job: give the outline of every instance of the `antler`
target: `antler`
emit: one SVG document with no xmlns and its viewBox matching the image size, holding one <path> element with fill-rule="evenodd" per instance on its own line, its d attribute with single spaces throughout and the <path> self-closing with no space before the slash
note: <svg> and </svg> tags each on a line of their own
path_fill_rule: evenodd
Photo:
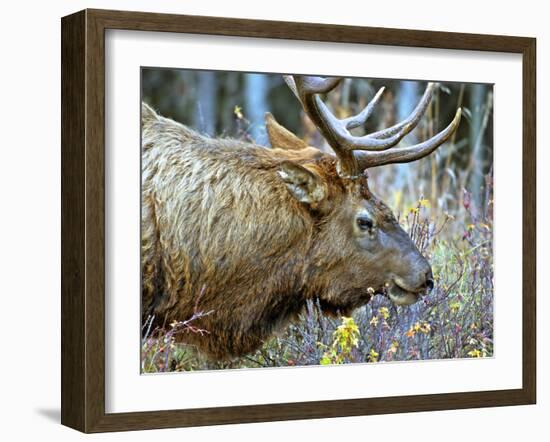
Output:
<svg viewBox="0 0 550 442">
<path fill-rule="evenodd" d="M 336 118 L 318 95 L 332 91 L 341 82 L 341 78 L 326 78 L 310 76 L 283 76 L 285 81 L 300 101 L 304 110 L 319 130 L 334 151 L 338 159 L 338 173 L 343 177 L 354 177 L 360 174 L 364 169 L 394 163 L 400 163 L 413 161 L 428 155 L 447 140 L 458 127 L 461 116 L 461 108 L 458 109 L 452 122 L 442 131 L 424 142 L 411 146 L 387 150 L 398 144 L 402 138 L 414 129 L 424 114 L 430 102 L 435 87 L 435 83 L 429 83 L 421 99 L 414 110 L 405 120 L 390 127 L 364 136 L 353 136 L 349 130 L 363 125 L 372 113 L 384 90 L 383 86 L 361 112 L 354 116 L 343 119 Z"/>
</svg>

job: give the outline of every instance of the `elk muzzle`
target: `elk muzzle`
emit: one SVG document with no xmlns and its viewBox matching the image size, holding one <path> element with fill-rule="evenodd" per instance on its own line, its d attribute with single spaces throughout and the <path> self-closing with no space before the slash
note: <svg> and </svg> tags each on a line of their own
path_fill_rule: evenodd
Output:
<svg viewBox="0 0 550 442">
<path fill-rule="evenodd" d="M 430 293 L 434 287 L 434 281 L 432 271 L 430 265 L 424 257 L 420 256 L 420 263 L 414 267 L 413 278 L 407 279 L 395 276 L 385 284 L 385 293 L 395 305 L 410 305 L 415 303 L 422 297 Z"/>
</svg>

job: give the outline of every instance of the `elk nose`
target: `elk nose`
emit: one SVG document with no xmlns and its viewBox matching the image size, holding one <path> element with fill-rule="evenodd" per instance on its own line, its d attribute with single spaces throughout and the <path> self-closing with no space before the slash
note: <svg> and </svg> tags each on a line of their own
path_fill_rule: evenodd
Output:
<svg viewBox="0 0 550 442">
<path fill-rule="evenodd" d="M 434 286 L 434 282 L 432 273 L 430 270 L 426 275 L 426 280 L 425 285 L 428 293 L 429 293 L 433 290 Z"/>
</svg>

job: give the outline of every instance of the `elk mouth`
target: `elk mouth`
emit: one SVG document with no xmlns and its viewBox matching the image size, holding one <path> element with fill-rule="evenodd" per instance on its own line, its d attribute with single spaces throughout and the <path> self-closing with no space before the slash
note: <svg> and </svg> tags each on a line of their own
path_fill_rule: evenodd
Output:
<svg viewBox="0 0 550 442">
<path fill-rule="evenodd" d="M 394 280 L 386 285 L 384 289 L 384 294 L 396 305 L 404 306 L 407 305 L 411 305 L 415 303 L 425 294 L 424 290 L 419 291 L 410 289 L 401 281 Z"/>
</svg>

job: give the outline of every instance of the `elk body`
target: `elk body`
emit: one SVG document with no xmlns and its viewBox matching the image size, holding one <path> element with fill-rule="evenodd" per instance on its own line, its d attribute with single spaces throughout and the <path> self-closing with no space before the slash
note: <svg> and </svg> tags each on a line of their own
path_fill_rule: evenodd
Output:
<svg viewBox="0 0 550 442">
<path fill-rule="evenodd" d="M 212 313 L 197 320 L 196 326 L 206 330 L 208 334 L 181 334 L 181 339 L 197 346 L 200 352 L 216 360 L 229 359 L 251 352 L 300 313 L 308 299 L 318 298 L 322 309 L 327 312 L 347 314 L 368 302 L 375 293 L 387 295 L 397 305 L 411 304 L 434 286 L 430 265 L 397 222 L 389 208 L 370 191 L 365 169 L 392 163 L 413 161 L 428 155 L 452 135 L 460 122 L 460 110 L 447 128 L 429 140 L 414 146 L 394 147 L 419 121 L 428 105 L 435 86 L 430 83 L 416 108 L 408 118 L 392 127 L 361 137 L 353 136 L 350 130 L 365 123 L 382 91 L 356 116 L 341 120 L 334 117 L 318 95 L 335 89 L 340 79 L 296 76 L 284 78 L 306 112 L 333 149 L 335 156 L 309 146 L 267 116 L 266 125 L 273 149 L 235 140 L 209 138 L 156 113 L 146 104 L 142 105 L 142 288 L 143 317 L 154 317 L 157 325 L 189 319 L 198 310 Z"/>
</svg>

